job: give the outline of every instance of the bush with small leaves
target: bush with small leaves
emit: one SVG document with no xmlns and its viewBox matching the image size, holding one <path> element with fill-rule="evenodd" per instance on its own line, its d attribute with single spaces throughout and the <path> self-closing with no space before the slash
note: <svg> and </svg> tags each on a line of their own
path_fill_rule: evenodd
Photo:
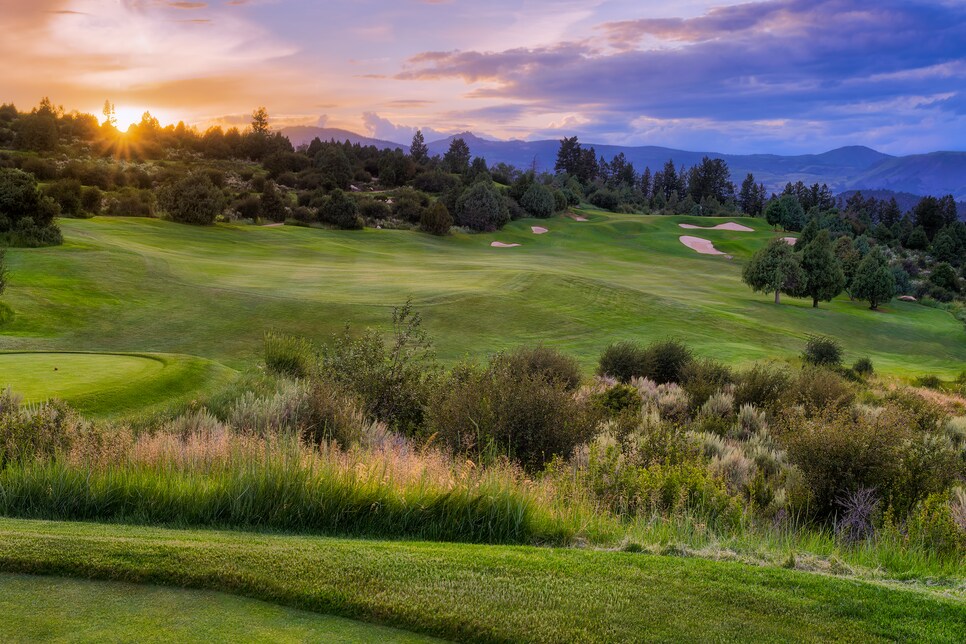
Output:
<svg viewBox="0 0 966 644">
<path fill-rule="evenodd" d="M 842 360 L 842 348 L 839 342 L 833 338 L 827 336 L 809 335 L 802 356 L 804 362 L 811 365 L 829 367 L 840 367 Z"/>
<path fill-rule="evenodd" d="M 642 377 L 646 374 L 648 355 L 644 347 L 637 343 L 626 341 L 610 344 L 602 353 L 598 362 L 597 374 L 601 376 L 610 376 L 626 384 L 636 377 Z"/>
<path fill-rule="evenodd" d="M 852 371 L 859 376 L 864 377 L 872 376 L 874 373 L 874 365 L 870 358 L 864 357 L 856 360 L 852 366 Z"/>
</svg>

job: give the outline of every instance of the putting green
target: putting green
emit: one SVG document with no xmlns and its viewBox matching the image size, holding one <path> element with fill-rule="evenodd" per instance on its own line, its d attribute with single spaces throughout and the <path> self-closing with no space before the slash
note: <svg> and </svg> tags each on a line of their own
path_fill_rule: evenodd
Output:
<svg viewBox="0 0 966 644">
<path fill-rule="evenodd" d="M 9 388 L 30 403 L 56 398 L 66 401 L 86 413 L 119 415 L 131 411 L 140 411 L 184 399 L 203 387 L 209 387 L 231 377 L 231 370 L 212 362 L 194 357 L 165 354 L 112 354 L 90 353 L 26 352 L 22 353 L 0 353 L 0 387 Z"/>
<path fill-rule="evenodd" d="M 347 619 L 306 612 L 216 592 L 167 588 L 112 582 L 97 582 L 69 579 L 2 574 L 0 578 L 0 640 L 7 642 L 48 641 L 91 642 L 150 641 L 195 642 L 297 642 L 316 641 L 339 642 L 429 642 L 434 640 L 402 631 Z"/>
</svg>

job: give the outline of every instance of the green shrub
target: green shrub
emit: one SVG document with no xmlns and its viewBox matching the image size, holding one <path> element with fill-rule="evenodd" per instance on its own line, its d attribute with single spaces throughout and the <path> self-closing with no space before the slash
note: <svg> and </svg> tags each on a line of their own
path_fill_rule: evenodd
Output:
<svg viewBox="0 0 966 644">
<path fill-rule="evenodd" d="M 404 433 L 415 434 L 423 425 L 424 408 L 435 379 L 440 373 L 431 342 L 423 329 L 420 316 L 408 301 L 405 305 L 394 309 L 392 321 L 393 333 L 388 342 L 375 330 L 369 329 L 355 338 L 348 327 L 329 344 L 322 348 L 321 367 L 323 376 L 340 385 L 359 400 L 370 417 L 377 419 Z"/>
<path fill-rule="evenodd" d="M 915 381 L 916 386 L 937 390 L 941 390 L 943 387 L 943 383 L 941 379 L 932 374 L 922 376 L 918 377 Z"/>
<path fill-rule="evenodd" d="M 591 437 L 597 424 L 598 414 L 590 402 L 579 398 L 560 380 L 546 378 L 544 373 L 514 370 L 509 362 L 497 356 L 486 368 L 465 365 L 457 368 L 434 391 L 427 408 L 427 431 L 436 435 L 454 449 L 477 459 L 490 459 L 503 456 L 512 458 L 531 471 L 537 471 L 554 458 L 569 456 L 575 447 Z"/>
<path fill-rule="evenodd" d="M 966 530 L 959 524 L 951 506 L 950 493 L 933 493 L 918 504 L 907 525 L 908 537 L 911 541 L 916 542 L 932 553 L 966 556 Z"/>
<path fill-rule="evenodd" d="M 687 368 L 694 358 L 690 348 L 678 340 L 668 339 L 653 343 L 645 349 L 646 358 L 645 362 L 646 366 L 644 376 L 658 384 L 679 383 L 683 380 Z"/>
<path fill-rule="evenodd" d="M 273 373 L 299 378 L 306 378 L 314 372 L 316 360 L 315 349 L 307 339 L 272 331 L 265 334 L 264 339 L 264 358 L 268 370 Z"/>
<path fill-rule="evenodd" d="M 807 364 L 818 366 L 833 367 L 840 367 L 842 360 L 842 348 L 838 341 L 830 337 L 812 335 L 808 337 L 802 357 L 803 361 Z"/>
<path fill-rule="evenodd" d="M 420 224 L 421 229 L 426 232 L 434 235 L 441 236 L 449 234 L 450 230 L 453 225 L 454 221 L 447 208 L 442 202 L 437 201 L 429 207 L 423 210 L 421 217 Z"/>
<path fill-rule="evenodd" d="M 852 366 L 852 371 L 861 377 L 867 377 L 874 374 L 874 366 L 870 358 L 864 357 L 856 360 Z"/>
<path fill-rule="evenodd" d="M 362 199 L 359 203 L 359 214 L 366 220 L 372 222 L 388 219 L 392 213 L 390 208 L 384 201 L 373 199 Z"/>
<path fill-rule="evenodd" d="M 195 172 L 163 187 L 159 196 L 159 204 L 172 220 L 183 223 L 202 225 L 212 225 L 226 206 L 224 192 L 217 188 L 206 173 Z"/>
<path fill-rule="evenodd" d="M 581 385 L 581 377 L 580 366 L 576 359 L 556 349 L 542 346 L 534 347 L 520 347 L 512 351 L 499 355 L 498 360 L 509 370 L 519 374 L 541 378 L 558 383 L 568 390 L 574 391 Z"/>
<path fill-rule="evenodd" d="M 546 218 L 552 216 L 556 208 L 556 203 L 553 192 L 546 186 L 537 182 L 533 182 L 519 200 L 519 204 L 532 216 L 540 218 Z"/>
<path fill-rule="evenodd" d="M 850 406 L 855 396 L 854 390 L 844 378 L 829 369 L 809 365 L 796 374 L 789 384 L 784 397 L 787 406 L 801 405 L 809 413 Z"/>
<path fill-rule="evenodd" d="M 317 378 L 312 383 L 308 398 L 308 413 L 300 428 L 302 436 L 310 442 L 318 444 L 324 441 L 334 441 L 345 449 L 362 441 L 367 420 L 360 404 L 339 385 L 323 378 Z"/>
<path fill-rule="evenodd" d="M 642 402 L 638 391 L 635 387 L 622 384 L 618 384 L 593 395 L 593 403 L 613 417 L 626 412 L 639 412 L 642 406 Z"/>
<path fill-rule="evenodd" d="M 505 199 L 491 182 L 480 182 L 475 184 L 461 194 L 456 203 L 456 210 L 455 219 L 457 224 L 477 231 L 493 231 L 501 228 L 510 221 L 510 214 Z"/>
<path fill-rule="evenodd" d="M 682 370 L 680 385 L 687 392 L 693 409 L 697 409 L 714 394 L 733 382 L 734 374 L 729 367 L 711 359 L 692 360 Z"/>
<path fill-rule="evenodd" d="M 632 378 L 644 376 L 647 366 L 647 354 L 644 348 L 639 344 L 627 341 L 610 344 L 602 353 L 599 359 L 597 373 L 601 376 L 608 376 L 616 379 L 623 383 L 628 383 Z"/>
<path fill-rule="evenodd" d="M 791 375 L 786 367 L 779 364 L 759 363 L 738 375 L 734 393 L 736 405 L 752 404 L 759 408 L 766 409 L 775 407 L 783 395 L 791 380 Z"/>
<path fill-rule="evenodd" d="M 322 201 L 318 211 L 319 220 L 325 223 L 344 230 L 361 230 L 364 226 L 364 222 L 359 214 L 355 200 L 351 199 L 341 189 L 335 189 L 326 197 Z"/>
</svg>

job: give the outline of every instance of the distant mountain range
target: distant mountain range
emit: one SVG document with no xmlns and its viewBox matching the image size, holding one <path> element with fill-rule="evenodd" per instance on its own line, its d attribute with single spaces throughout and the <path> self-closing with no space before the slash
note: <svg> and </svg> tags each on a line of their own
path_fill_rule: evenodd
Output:
<svg viewBox="0 0 966 644">
<path fill-rule="evenodd" d="M 916 195 L 954 195 L 957 200 L 966 200 L 966 152 L 941 152 L 904 156 L 891 156 L 863 146 L 844 147 L 820 154 L 788 156 L 768 154 L 738 155 L 678 150 L 654 146 L 623 146 L 583 143 L 584 148 L 593 146 L 598 154 L 608 160 L 622 151 L 639 172 L 649 166 L 653 172 L 661 168 L 671 158 L 678 167 L 698 164 L 704 156 L 723 159 L 729 165 L 733 181 L 738 185 L 749 171 L 771 191 L 778 193 L 787 182 L 824 183 L 835 193 L 851 190 L 885 190 Z M 483 156 L 490 165 L 502 162 L 522 168 L 535 166 L 539 170 L 552 170 L 559 146 L 558 140 L 524 141 L 500 141 L 484 139 L 468 132 L 427 143 L 431 154 L 444 154 L 453 138 L 464 138 L 474 156 Z M 310 142 L 314 138 L 352 142 L 384 148 L 408 150 L 408 146 L 393 142 L 369 138 L 341 129 L 310 127 L 294 127 L 281 130 L 296 146 Z"/>
</svg>

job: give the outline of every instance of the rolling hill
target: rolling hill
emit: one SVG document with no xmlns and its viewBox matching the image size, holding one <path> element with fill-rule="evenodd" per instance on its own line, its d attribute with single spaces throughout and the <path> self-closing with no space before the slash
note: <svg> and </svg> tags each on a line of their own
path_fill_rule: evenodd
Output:
<svg viewBox="0 0 966 644">
<path fill-rule="evenodd" d="M 737 155 L 698 151 L 688 151 L 656 146 L 623 146 L 586 143 L 607 160 L 622 152 L 640 172 L 645 166 L 657 171 L 671 158 L 678 167 L 696 165 L 705 156 L 723 159 L 729 164 L 734 182 L 739 182 L 750 172 L 771 191 L 778 192 L 787 182 L 826 183 L 835 193 L 850 190 L 890 190 L 919 196 L 952 194 L 959 200 L 966 200 L 966 152 L 944 152 L 896 157 L 862 146 L 847 146 L 819 154 L 786 156 L 771 154 Z M 535 167 L 539 170 L 552 170 L 559 145 L 557 140 L 524 141 L 520 140 L 501 141 L 481 138 L 469 131 L 428 143 L 429 153 L 443 155 L 454 138 L 464 138 L 474 156 L 482 156 L 491 164 L 503 162 L 522 168 Z M 371 138 L 340 129 L 309 127 L 294 127 L 281 130 L 295 145 L 306 144 L 314 138 L 343 140 L 384 148 L 408 149 L 408 145 Z"/>
</svg>

